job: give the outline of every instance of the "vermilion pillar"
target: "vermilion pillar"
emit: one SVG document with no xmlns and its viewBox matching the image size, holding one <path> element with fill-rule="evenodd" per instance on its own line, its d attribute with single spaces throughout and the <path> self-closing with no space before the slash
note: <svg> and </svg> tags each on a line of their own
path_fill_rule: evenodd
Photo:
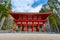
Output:
<svg viewBox="0 0 60 40">
<path fill-rule="evenodd" d="M 40 19 L 40 22 L 44 22 L 43 25 L 45 22 L 47 21 L 45 21 L 48 16 L 49 16 L 51 12 L 46 13 L 48 12 L 44 13 L 46 12 L 42 13 L 32 13 L 28 12 L 30 13 L 26 12 L 28 13 L 22 12 L 18 13 L 20 12 L 8 12 L 10 13 L 13 18 L 14 16 L 15 23 L 19 22 L 21 22 L 21 24 L 19 23 L 20 24 L 21 32 L 24 24 L 23 25 L 22 22 L 26 22 L 26 32 L 28 32 L 28 22 L 32 22 L 32 32 L 34 32 L 34 22 L 38 22 Z M 40 25 L 41 24 L 37 24 L 38 27 L 37 28 L 36 27 L 37 31 L 39 31 Z M 46 27 L 44 27 L 44 32 L 46 32 Z M 26 17 L 25 18 L 25 16 L 26 16 Z M 31 20 L 31 18 L 32 18 L 32 19 Z M 16 20 L 15 21 L 15 19 L 16 19 Z M 28 21 L 25 21 L 26 20 Z"/>
<path fill-rule="evenodd" d="M 28 22 L 26 22 L 26 32 L 28 32 Z"/>
<path fill-rule="evenodd" d="M 40 26 L 39 21 L 38 24 L 38 31 L 39 33 Z"/>
<path fill-rule="evenodd" d="M 34 32 L 34 22 L 32 22 L 32 32 Z"/>
<path fill-rule="evenodd" d="M 20 32 L 22 32 L 22 23 L 21 21 L 20 28 Z"/>
</svg>

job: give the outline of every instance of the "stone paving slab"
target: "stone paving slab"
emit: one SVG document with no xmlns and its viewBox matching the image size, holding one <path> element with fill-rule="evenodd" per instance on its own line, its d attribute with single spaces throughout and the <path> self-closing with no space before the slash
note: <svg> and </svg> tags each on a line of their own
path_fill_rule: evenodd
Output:
<svg viewBox="0 0 60 40">
<path fill-rule="evenodd" d="M 18 33 L 0 33 L 0 40 L 60 40 L 60 34 L 37 34 L 39 33 L 35 34 L 29 33 L 31 34 L 25 33 L 26 34 Z"/>
</svg>

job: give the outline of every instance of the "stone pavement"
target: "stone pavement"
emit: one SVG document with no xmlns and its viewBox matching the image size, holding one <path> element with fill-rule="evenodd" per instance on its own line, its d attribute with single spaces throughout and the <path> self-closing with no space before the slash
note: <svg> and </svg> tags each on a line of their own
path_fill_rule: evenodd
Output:
<svg viewBox="0 0 60 40">
<path fill-rule="evenodd" d="M 35 33 L 37 34 L 31 33 L 24 33 L 26 34 L 22 33 L 0 33 L 0 40 L 60 40 L 60 34 L 43 34 L 41 33 L 42 34 Z"/>
</svg>

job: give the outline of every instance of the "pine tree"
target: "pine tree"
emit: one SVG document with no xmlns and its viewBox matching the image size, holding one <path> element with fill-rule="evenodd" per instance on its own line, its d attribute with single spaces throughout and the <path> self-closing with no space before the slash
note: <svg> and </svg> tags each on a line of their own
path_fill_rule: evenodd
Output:
<svg viewBox="0 0 60 40">
<path fill-rule="evenodd" d="M 43 5 L 43 6 L 40 12 L 50 12 L 48 11 L 52 12 L 52 13 L 48 19 L 49 19 L 50 26 L 53 30 L 51 31 L 55 31 L 56 29 L 56 32 L 60 32 L 60 2 L 57 0 L 48 0 L 47 4 Z"/>
<path fill-rule="evenodd" d="M 9 12 L 7 11 L 11 10 L 11 5 L 9 1 L 10 0 L 3 0 L 3 3 L 0 3 L 0 30 L 3 25 L 5 20 L 9 15 Z"/>
</svg>

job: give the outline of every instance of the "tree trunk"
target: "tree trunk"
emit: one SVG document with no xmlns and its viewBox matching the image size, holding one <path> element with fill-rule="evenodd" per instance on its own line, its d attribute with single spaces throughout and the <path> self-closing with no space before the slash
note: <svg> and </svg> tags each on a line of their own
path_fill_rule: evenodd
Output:
<svg viewBox="0 0 60 40">
<path fill-rule="evenodd" d="M 56 27 L 56 28 L 59 33 L 59 29 L 56 22 L 54 18 L 52 19 L 54 20 Z"/>
<path fill-rule="evenodd" d="M 47 18 L 48 22 L 49 31 L 51 32 L 50 21 L 49 23 L 49 18 Z"/>
<path fill-rule="evenodd" d="M 2 18 L 0 25 L 0 29 L 1 31 L 1 27 L 2 27 L 5 20 L 5 16 L 4 18 Z"/>
</svg>

